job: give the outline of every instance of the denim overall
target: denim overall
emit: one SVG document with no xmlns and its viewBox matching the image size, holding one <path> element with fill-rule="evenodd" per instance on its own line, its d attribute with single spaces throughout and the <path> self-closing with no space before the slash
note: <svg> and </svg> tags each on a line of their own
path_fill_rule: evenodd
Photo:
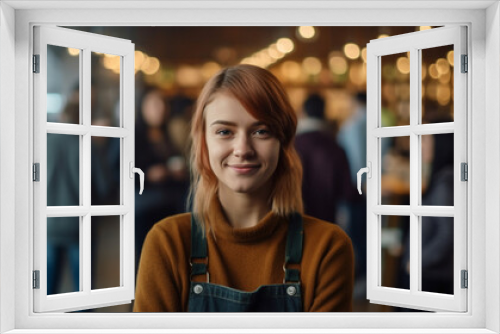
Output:
<svg viewBox="0 0 500 334">
<path fill-rule="evenodd" d="M 299 265 L 301 261 L 303 237 L 302 216 L 297 213 L 291 215 L 287 237 L 286 252 L 284 266 L 284 284 L 277 284 L 260 286 L 254 292 L 247 292 L 215 284 L 209 283 L 207 241 L 192 215 L 191 222 L 191 282 L 188 308 L 188 312 L 302 312 L 302 304 L 300 278 L 300 270 L 286 267 L 290 264 Z M 192 277 L 196 275 L 206 275 L 207 282 L 193 282 Z"/>
</svg>

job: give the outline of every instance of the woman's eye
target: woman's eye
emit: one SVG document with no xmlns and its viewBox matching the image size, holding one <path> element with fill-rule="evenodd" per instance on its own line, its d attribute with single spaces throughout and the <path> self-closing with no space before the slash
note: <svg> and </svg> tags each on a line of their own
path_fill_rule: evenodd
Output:
<svg viewBox="0 0 500 334">
<path fill-rule="evenodd" d="M 224 130 L 217 130 L 216 133 L 217 135 L 222 136 L 226 136 L 230 135 L 231 132 L 228 130 L 222 129 Z"/>
<path fill-rule="evenodd" d="M 270 136 L 270 131 L 266 129 L 259 129 L 254 132 L 257 136 L 262 137 L 266 137 Z"/>
</svg>

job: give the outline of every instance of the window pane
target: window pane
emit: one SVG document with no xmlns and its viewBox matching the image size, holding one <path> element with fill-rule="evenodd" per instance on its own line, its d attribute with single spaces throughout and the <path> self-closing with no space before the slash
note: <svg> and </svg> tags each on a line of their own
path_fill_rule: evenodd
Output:
<svg viewBox="0 0 500 334">
<path fill-rule="evenodd" d="M 422 257 L 422 291 L 449 294 L 453 294 L 453 288 L 454 280 L 453 276 L 454 262 L 453 254 L 454 248 L 454 220 L 450 217 L 421 217 L 422 225 L 421 251 Z"/>
<path fill-rule="evenodd" d="M 91 205 L 120 205 L 120 191 L 121 177 L 120 171 L 121 149 L 121 139 L 117 138 L 101 137 L 93 136 L 91 140 L 91 184 L 92 194 Z"/>
<path fill-rule="evenodd" d="M 91 58 L 92 65 L 91 80 L 92 87 L 91 92 L 92 97 L 91 102 L 92 111 L 91 112 L 91 125 L 120 127 L 120 80 L 121 56 L 91 52 Z"/>
<path fill-rule="evenodd" d="M 454 79 L 453 68 L 454 64 L 453 59 L 454 53 L 452 45 L 434 48 L 424 49 L 421 50 L 422 71 L 422 124 L 431 123 L 450 122 L 454 120 L 453 98 L 454 84 L 453 86 Z"/>
<path fill-rule="evenodd" d="M 120 228 L 120 216 L 93 216 L 91 219 L 92 243 L 91 249 L 92 263 L 92 280 L 91 289 L 100 289 L 120 286 L 120 237 L 121 233 Z"/>
<path fill-rule="evenodd" d="M 421 136 L 422 158 L 422 205 L 429 205 L 450 206 L 454 206 L 454 171 L 453 167 L 454 159 L 454 133 L 446 134 L 425 135 Z"/>
<path fill-rule="evenodd" d="M 381 169 L 381 205 L 409 205 L 410 181 L 410 139 L 408 135 L 407 137 L 381 138 L 381 160 L 382 164 Z"/>
<path fill-rule="evenodd" d="M 80 221 L 80 217 L 57 217 L 53 218 L 47 218 L 47 293 L 48 295 L 80 291 L 79 285 L 80 265 L 79 255 Z"/>
<path fill-rule="evenodd" d="M 409 53 L 401 53 L 399 54 L 387 55 L 381 57 L 381 67 L 382 71 L 381 76 L 381 127 L 389 126 L 410 125 L 410 59 Z"/>
<path fill-rule="evenodd" d="M 51 134 L 47 134 L 47 206 L 76 206 L 80 205 L 80 140 L 79 136 L 73 135 Z"/>
<path fill-rule="evenodd" d="M 409 260 L 410 262 L 409 240 L 408 236 L 409 232 L 409 216 L 381 216 L 381 285 L 385 287 L 390 287 L 404 289 L 409 289 Z"/>
<path fill-rule="evenodd" d="M 53 122 L 79 124 L 80 120 L 79 91 L 79 60 L 80 50 L 50 45 L 47 45 L 47 122 Z"/>
</svg>

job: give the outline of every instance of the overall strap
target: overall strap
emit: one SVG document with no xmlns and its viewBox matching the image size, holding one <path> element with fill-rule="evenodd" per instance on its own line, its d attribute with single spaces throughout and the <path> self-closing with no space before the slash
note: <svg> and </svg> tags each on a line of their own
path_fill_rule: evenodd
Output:
<svg viewBox="0 0 500 334">
<path fill-rule="evenodd" d="M 300 282 L 300 270 L 296 269 L 286 268 L 290 264 L 300 265 L 302 257 L 303 239 L 303 227 L 302 216 L 298 213 L 293 213 L 289 219 L 289 229 L 288 231 L 286 248 L 284 269 L 285 271 L 285 275 L 284 282 Z"/>
<path fill-rule="evenodd" d="M 208 261 L 202 262 L 193 262 L 194 259 L 208 259 L 207 248 L 207 241 L 204 235 L 201 226 L 197 222 L 195 218 L 193 213 L 191 213 L 191 257 L 190 261 L 191 267 L 191 277 L 198 275 L 203 275 L 207 274 L 207 282 L 208 280 Z"/>
</svg>

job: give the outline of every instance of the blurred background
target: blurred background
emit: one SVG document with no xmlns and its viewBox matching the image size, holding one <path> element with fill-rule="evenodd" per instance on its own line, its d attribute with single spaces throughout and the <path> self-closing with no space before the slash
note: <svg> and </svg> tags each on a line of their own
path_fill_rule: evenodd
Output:
<svg viewBox="0 0 500 334">
<path fill-rule="evenodd" d="M 304 166 L 303 190 L 306 213 L 340 225 L 353 239 L 356 258 L 356 278 L 354 296 L 354 312 L 392 312 L 395 308 L 371 304 L 366 298 L 366 198 L 355 191 L 357 170 L 366 166 L 366 45 L 370 40 L 428 29 L 432 27 L 359 27 L 292 26 L 288 27 L 68 27 L 74 29 L 131 40 L 135 45 L 135 69 L 136 165 L 147 174 L 143 196 L 136 195 L 136 259 L 138 264 L 144 238 L 154 223 L 166 216 L 185 211 L 185 203 L 189 182 L 189 125 L 194 103 L 205 82 L 221 68 L 242 63 L 254 64 L 268 69 L 282 82 L 299 117 L 296 146 Z M 48 46 L 47 121 L 80 124 L 79 69 L 80 50 Z M 422 123 L 453 121 L 453 47 L 442 47 L 422 51 Z M 49 294 L 79 291 L 79 239 L 78 218 L 48 218 L 48 254 Z M 79 205 L 79 136 L 48 134 L 48 205 Z M 120 126 L 120 57 L 92 52 L 91 125 Z M 409 125 L 410 71 L 409 53 L 382 57 L 382 126 Z M 120 245 L 119 238 L 120 217 L 92 217 L 92 289 L 119 286 Z M 385 216 L 381 218 L 382 286 L 408 289 L 408 217 Z M 92 137 L 92 205 L 120 205 L 119 167 L 121 140 L 112 138 Z M 382 138 L 382 204 L 409 204 L 409 137 Z M 436 162 L 436 150 L 453 147 L 453 135 L 431 135 L 422 142 L 422 200 L 430 205 L 454 205 L 440 202 L 430 195 L 443 178 L 437 177 L 437 166 L 449 167 L 448 160 Z M 439 278 L 440 286 L 431 282 L 426 291 L 448 293 L 453 280 L 444 263 L 454 263 L 449 243 L 446 250 L 440 249 L 443 258 L 438 261 L 429 254 L 430 269 L 423 269 L 426 276 Z M 429 231 L 423 235 L 430 241 L 435 234 L 449 235 L 453 230 L 453 223 L 438 225 L 451 227 L 437 232 L 434 222 L 428 220 Z M 91 310 L 97 312 L 130 312 L 132 304 Z M 453 189 L 448 182 L 444 188 L 452 198 Z"/>
</svg>

